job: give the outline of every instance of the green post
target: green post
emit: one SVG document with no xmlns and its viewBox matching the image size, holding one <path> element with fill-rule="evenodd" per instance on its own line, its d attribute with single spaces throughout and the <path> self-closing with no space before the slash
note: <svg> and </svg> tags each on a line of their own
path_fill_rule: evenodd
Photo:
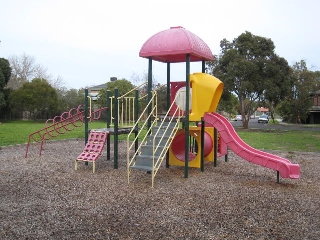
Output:
<svg viewBox="0 0 320 240">
<path fill-rule="evenodd" d="M 190 84 L 190 54 L 187 54 L 186 57 L 186 97 L 185 110 L 186 114 L 185 119 L 185 159 L 185 166 L 184 177 L 187 178 L 188 178 L 188 171 L 189 145 L 189 102 Z"/>
<path fill-rule="evenodd" d="M 139 92 L 137 89 L 135 92 L 135 114 L 134 112 L 135 123 L 139 122 L 138 121 L 139 113 Z M 135 153 L 138 149 L 139 143 L 138 138 L 135 142 Z M 137 123 L 135 131 L 135 139 L 137 136 L 139 131 L 139 127 Z"/>
<path fill-rule="evenodd" d="M 227 147 L 227 152 L 225 156 L 225 162 L 228 162 L 228 149 Z"/>
<path fill-rule="evenodd" d="M 114 91 L 114 99 L 115 97 L 114 104 L 114 169 L 118 169 L 118 119 L 119 121 L 118 117 L 119 113 L 118 108 L 118 88 L 115 88 Z"/>
<path fill-rule="evenodd" d="M 87 144 L 88 140 L 88 121 L 89 123 L 88 118 L 88 106 L 89 108 L 88 104 L 89 106 L 88 101 L 88 89 L 85 89 L 85 109 L 84 114 L 85 122 L 84 120 L 85 126 L 85 145 Z M 88 165 L 88 163 L 86 160 L 85 165 Z"/>
<path fill-rule="evenodd" d="M 148 70 L 148 85 L 147 89 L 148 93 L 148 101 L 149 103 L 152 97 L 152 92 L 151 94 L 152 88 L 152 57 L 149 57 Z M 148 124 L 147 122 L 148 131 L 150 130 L 151 126 L 151 120 L 153 119 L 149 118 L 148 119 Z M 148 110 L 148 116 L 150 116 L 151 112 L 152 105 L 149 105 Z"/>
<path fill-rule="evenodd" d="M 106 94 L 107 100 L 106 105 L 107 103 L 107 128 L 110 128 L 111 118 L 111 98 L 110 100 L 111 95 L 110 90 L 107 90 Z M 107 160 L 110 160 L 110 134 L 108 134 L 107 139 Z"/>
<path fill-rule="evenodd" d="M 201 141 L 200 156 L 200 163 L 201 171 L 204 172 L 204 137 L 205 127 L 205 123 L 203 119 L 203 116 L 201 119 Z"/>
<path fill-rule="evenodd" d="M 166 99 L 167 103 L 166 106 L 167 106 L 166 110 L 168 111 L 170 107 L 170 79 L 171 81 L 170 77 L 171 73 L 170 75 L 170 63 L 167 63 L 167 87 L 166 91 L 167 95 L 167 101 Z M 166 154 L 166 168 L 169 168 L 169 150 Z"/>
<path fill-rule="evenodd" d="M 218 147 L 217 140 L 217 130 L 218 129 L 214 128 L 214 160 L 213 164 L 214 162 L 214 167 L 218 166 L 217 165 L 217 145 Z"/>
<path fill-rule="evenodd" d="M 202 73 L 205 73 L 205 60 L 202 60 Z"/>
<path fill-rule="evenodd" d="M 170 63 L 167 63 L 167 86 L 166 90 L 167 94 L 167 100 L 166 98 L 167 103 L 167 105 L 166 103 L 167 108 L 166 110 L 168 111 L 170 107 L 170 80 L 171 82 L 170 75 Z"/>
</svg>

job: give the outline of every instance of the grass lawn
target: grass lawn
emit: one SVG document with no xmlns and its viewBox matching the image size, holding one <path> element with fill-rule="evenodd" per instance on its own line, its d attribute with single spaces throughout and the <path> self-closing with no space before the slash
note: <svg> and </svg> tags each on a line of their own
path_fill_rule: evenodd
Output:
<svg viewBox="0 0 320 240">
<path fill-rule="evenodd" d="M 320 132 L 304 131 L 264 131 L 236 129 L 236 130 L 239 135 L 246 143 L 255 148 L 265 150 L 297 151 L 310 152 L 320 152 Z M 43 122 L 36 123 L 32 121 L 7 121 L 0 124 L 0 146 L 3 146 L 27 143 L 29 134 L 41 129 L 45 126 Z M 54 138 L 55 139 L 84 138 L 84 124 L 82 126 L 71 131 Z M 89 129 L 102 128 L 107 127 L 105 122 L 94 121 L 89 123 Z M 125 140 L 128 135 L 120 135 L 118 140 Z"/>
<path fill-rule="evenodd" d="M 24 121 L 10 121 L 4 122 L 0 125 L 0 146 L 12 145 L 17 144 L 22 144 L 27 143 L 29 135 L 34 132 L 43 128 L 44 128 L 44 122 Z M 52 139 L 57 139 L 80 138 L 84 138 L 84 124 L 78 128 L 75 127 L 73 131 L 69 131 Z M 89 129 L 100 128 L 106 128 L 106 123 L 104 122 L 94 121 L 89 123 Z"/>
<path fill-rule="evenodd" d="M 256 131 L 237 129 L 236 130 L 238 134 L 246 143 L 255 148 L 263 150 L 263 149 L 268 150 L 294 151 L 307 152 L 320 152 L 320 132 L 304 131 L 282 131 L 278 130 L 266 131 Z"/>
</svg>

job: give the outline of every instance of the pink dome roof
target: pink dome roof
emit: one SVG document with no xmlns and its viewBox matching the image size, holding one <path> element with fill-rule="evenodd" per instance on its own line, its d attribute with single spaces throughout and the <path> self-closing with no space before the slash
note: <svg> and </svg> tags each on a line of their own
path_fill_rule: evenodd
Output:
<svg viewBox="0 0 320 240">
<path fill-rule="evenodd" d="M 145 58 L 152 57 L 152 59 L 161 62 L 168 62 L 172 63 L 181 62 L 186 62 L 186 54 L 190 54 L 190 61 L 192 62 L 205 60 L 208 61 L 213 60 L 214 58 L 210 49 L 204 41 L 200 38 L 191 32 L 187 30 L 182 27 L 171 27 L 170 29 L 162 31 L 154 35 L 147 40 L 143 45 L 138 55 Z"/>
</svg>

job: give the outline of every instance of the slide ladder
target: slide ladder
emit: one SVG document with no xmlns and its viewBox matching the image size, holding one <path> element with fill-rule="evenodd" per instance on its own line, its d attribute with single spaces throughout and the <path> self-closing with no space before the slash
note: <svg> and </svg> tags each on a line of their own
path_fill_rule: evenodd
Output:
<svg viewBox="0 0 320 240">
<path fill-rule="evenodd" d="M 238 135 L 229 121 L 218 113 L 206 113 L 204 116 L 204 121 L 213 125 L 217 129 L 220 134 L 220 136 L 230 149 L 239 156 L 244 159 L 252 163 L 268 168 L 275 170 L 280 174 L 282 178 L 287 178 L 296 179 L 300 178 L 300 168 L 299 164 L 293 164 L 287 159 L 268 153 L 258 150 L 250 146 L 243 141 Z"/>
<path fill-rule="evenodd" d="M 108 133 L 105 132 L 91 131 L 89 136 L 88 141 L 84 148 L 83 152 L 79 155 L 75 161 L 75 170 L 77 170 L 78 166 L 78 161 L 87 162 L 92 162 L 93 166 L 93 173 L 95 173 L 95 163 L 98 158 L 101 154 L 104 148 Z"/>
<path fill-rule="evenodd" d="M 135 156 L 135 160 L 130 167 L 130 169 L 135 170 L 142 170 L 151 173 L 152 177 L 152 186 L 153 188 L 154 178 L 166 156 L 166 154 L 178 129 L 178 123 L 173 121 L 169 122 L 164 122 L 164 121 L 152 127 L 152 131 L 150 135 L 148 135 L 145 144 L 142 145 L 139 151 L 139 154 Z"/>
<path fill-rule="evenodd" d="M 127 140 L 127 161 L 128 181 L 129 184 L 130 180 L 130 174 L 131 170 L 142 170 L 151 173 L 152 181 L 152 188 L 154 185 L 154 179 L 163 161 L 164 160 L 177 131 L 178 131 L 180 123 L 181 116 L 179 113 L 181 108 L 176 108 L 175 111 L 176 117 L 170 117 L 169 114 L 174 103 L 174 101 L 170 107 L 166 114 L 160 122 L 156 114 L 156 110 L 157 106 L 155 104 L 152 108 L 151 114 L 149 115 L 140 129 L 144 129 L 148 120 L 151 116 L 155 117 L 151 127 L 148 132 L 144 135 L 143 139 L 132 157 L 129 154 L 135 143 L 141 133 L 141 130 L 134 140 L 130 145 L 130 134 L 132 134 L 133 130 L 128 134 Z M 144 112 L 152 102 L 155 99 L 151 99 L 147 106 L 141 115 L 142 116 Z M 156 94 L 154 94 L 152 98 L 156 98 Z M 135 129 L 136 125 L 132 128 Z M 140 118 L 137 122 L 140 122 Z"/>
</svg>

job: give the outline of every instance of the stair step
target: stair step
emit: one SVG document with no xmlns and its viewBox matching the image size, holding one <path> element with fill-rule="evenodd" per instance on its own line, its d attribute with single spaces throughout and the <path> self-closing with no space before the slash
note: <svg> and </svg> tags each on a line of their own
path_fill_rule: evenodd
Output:
<svg viewBox="0 0 320 240">
<path fill-rule="evenodd" d="M 141 170 L 146 171 L 152 171 L 152 167 L 145 166 L 135 165 L 134 166 L 130 166 L 131 169 Z"/>
<path fill-rule="evenodd" d="M 162 122 L 164 123 L 158 122 L 157 125 L 152 127 L 151 134 L 147 137 L 145 145 L 141 146 L 140 150 L 141 154 L 136 156 L 134 165 L 129 168 L 134 169 L 148 171 L 152 171 L 153 163 L 153 144 L 155 144 L 155 148 L 158 144 L 158 148 L 154 154 L 154 161 L 157 162 L 163 149 L 166 149 L 166 152 L 169 148 L 168 143 L 173 136 L 169 137 L 176 129 L 176 121 L 171 122 Z M 160 167 L 163 160 L 162 158 L 155 167 L 156 168 Z M 161 157 L 164 158 L 165 154 L 162 154 Z M 157 133 L 157 136 L 154 135 Z"/>
<path fill-rule="evenodd" d="M 149 145 L 143 145 L 141 148 L 141 155 L 152 155 L 153 153 L 153 145 L 151 144 Z M 165 146 L 159 146 L 157 150 L 156 148 L 155 156 L 159 156 L 162 151 L 164 147 Z"/>
<path fill-rule="evenodd" d="M 163 147 L 164 146 L 165 146 L 169 139 L 170 139 L 169 136 L 156 136 L 155 139 L 155 145 L 156 145 L 160 144 L 158 145 Z M 150 136 L 148 136 L 146 141 L 146 145 L 153 145 L 153 142 L 154 138 L 151 134 Z"/>
<path fill-rule="evenodd" d="M 136 157 L 135 166 L 140 166 L 151 167 L 152 169 L 152 163 L 153 163 L 152 159 L 152 155 L 137 155 Z M 155 155 L 155 162 L 157 161 L 159 156 L 157 158 Z"/>
<path fill-rule="evenodd" d="M 167 116 L 166 119 L 164 115 L 158 115 L 158 122 L 163 122 L 161 121 L 167 122 L 171 122 L 169 121 L 174 122 L 178 121 L 175 119 L 178 119 L 178 117 L 171 116 Z M 154 117 L 151 118 L 153 122 L 155 119 Z M 172 119 L 173 117 L 173 121 Z"/>
<path fill-rule="evenodd" d="M 151 135 L 155 136 L 153 135 L 157 134 L 157 136 L 162 136 L 162 135 L 166 136 L 170 136 L 173 130 L 174 130 L 174 126 L 170 127 L 161 127 L 160 130 L 158 126 L 154 126 L 152 127 L 152 131 Z"/>
</svg>

